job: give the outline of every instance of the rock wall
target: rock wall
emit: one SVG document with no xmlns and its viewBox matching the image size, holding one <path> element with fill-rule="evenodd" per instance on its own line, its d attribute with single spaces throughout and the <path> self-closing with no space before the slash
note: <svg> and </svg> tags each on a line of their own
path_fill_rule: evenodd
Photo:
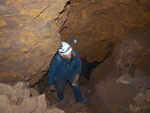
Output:
<svg viewBox="0 0 150 113">
<path fill-rule="evenodd" d="M 24 80 L 30 80 L 33 84 L 38 81 L 38 80 L 48 69 L 51 60 L 54 55 L 59 47 L 61 46 L 60 37 L 56 23 L 57 18 L 62 11 L 68 0 L 56 0 L 58 1 L 52 0 L 1 0 L 0 3 L 0 82 L 14 82 Z"/>
<path fill-rule="evenodd" d="M 123 39 L 124 35 L 129 31 L 133 29 L 136 29 L 141 28 L 145 30 L 149 29 L 150 27 L 150 1 L 148 0 L 125 0 L 127 1 L 121 0 L 79 0 L 71 0 L 70 5 L 69 4 L 67 8 L 66 6 L 65 12 L 69 15 L 67 15 L 67 21 L 65 21 L 64 25 L 60 28 L 61 39 L 66 41 L 69 42 L 69 38 L 73 37 L 77 39 L 78 41 L 78 45 L 76 46 L 72 44 L 73 48 L 77 50 L 79 53 L 81 57 L 86 58 L 86 60 L 90 63 L 96 61 L 100 62 L 106 57 L 109 55 L 113 48 L 116 43 L 117 42 Z M 60 17 L 60 20 L 62 20 L 62 17 Z"/>
<path fill-rule="evenodd" d="M 150 106 L 149 100 L 150 76 L 150 69 L 149 71 L 150 63 L 150 37 L 150 31 L 144 31 L 140 30 L 137 32 L 138 31 L 133 31 L 127 34 L 120 43 L 117 44 L 113 51 L 112 55 L 94 69 L 92 71 L 90 81 L 88 84 L 91 84 L 92 88 L 91 87 L 92 93 L 93 92 L 88 100 L 90 104 L 89 108 L 91 112 L 95 112 L 102 111 L 102 113 L 109 113 L 107 112 L 116 113 L 120 113 L 124 112 L 131 113 L 135 112 L 138 113 L 146 113 L 150 112 L 149 106 Z M 92 104 L 90 103 L 95 102 Z M 99 107 L 101 106 L 102 108 Z"/>
<path fill-rule="evenodd" d="M 150 33 L 149 29 L 148 31 L 143 31 L 141 30 L 137 32 L 133 31 L 127 34 L 121 42 L 120 44 L 115 47 L 113 55 L 114 55 L 115 65 L 116 68 L 119 75 L 126 73 L 130 73 L 128 74 L 133 75 L 136 68 L 137 69 L 141 69 L 147 74 L 145 75 L 150 75 L 149 67 L 150 65 Z"/>
</svg>

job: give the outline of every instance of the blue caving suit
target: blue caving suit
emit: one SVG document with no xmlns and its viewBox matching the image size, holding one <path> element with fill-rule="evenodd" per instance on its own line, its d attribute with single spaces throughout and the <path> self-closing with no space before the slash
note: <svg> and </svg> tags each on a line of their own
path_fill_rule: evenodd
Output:
<svg viewBox="0 0 150 113">
<path fill-rule="evenodd" d="M 76 74 L 80 75 L 82 67 L 82 63 L 79 55 L 75 50 L 73 50 L 76 54 L 76 59 L 73 55 L 73 52 L 70 59 L 71 60 L 65 59 L 57 53 L 54 57 L 51 63 L 50 69 L 49 71 L 49 75 L 48 79 L 49 85 L 53 85 L 54 84 L 54 80 L 55 80 L 56 86 L 57 95 L 59 100 L 61 101 L 64 97 L 63 90 L 64 92 L 65 85 L 67 81 L 69 81 L 72 87 L 75 98 L 77 102 L 81 102 L 81 104 L 84 100 L 83 95 L 82 97 L 81 91 L 79 87 L 79 82 L 77 86 L 72 86 L 73 80 L 74 82 L 75 76 Z"/>
</svg>

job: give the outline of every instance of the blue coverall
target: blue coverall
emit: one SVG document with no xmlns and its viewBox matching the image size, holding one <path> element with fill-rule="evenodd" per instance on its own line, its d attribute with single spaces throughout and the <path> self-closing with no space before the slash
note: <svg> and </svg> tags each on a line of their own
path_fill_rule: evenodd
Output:
<svg viewBox="0 0 150 113">
<path fill-rule="evenodd" d="M 77 102 L 81 102 L 81 104 L 84 100 L 83 95 L 82 97 L 81 91 L 79 87 L 79 82 L 77 86 L 72 86 L 73 80 L 74 82 L 75 76 L 76 74 L 80 75 L 82 67 L 82 63 L 79 55 L 75 50 L 73 50 L 76 54 L 76 59 L 73 55 L 73 53 L 70 54 L 72 54 L 70 60 L 64 58 L 57 53 L 54 57 L 51 63 L 50 69 L 49 71 L 49 75 L 48 79 L 49 85 L 53 85 L 54 83 L 54 79 L 56 84 L 56 89 L 58 98 L 60 101 L 64 98 L 64 94 L 63 94 L 66 82 L 69 81 L 71 85 L 73 90 L 74 96 Z"/>
</svg>

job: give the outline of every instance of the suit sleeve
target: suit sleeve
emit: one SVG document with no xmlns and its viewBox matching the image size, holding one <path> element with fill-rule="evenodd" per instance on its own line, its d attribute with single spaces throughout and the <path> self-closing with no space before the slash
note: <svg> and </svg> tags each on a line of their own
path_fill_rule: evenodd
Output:
<svg viewBox="0 0 150 113">
<path fill-rule="evenodd" d="M 57 70 L 58 62 L 56 57 L 54 57 L 51 63 L 49 71 L 48 78 L 49 85 L 53 85 L 54 83 L 55 78 Z"/>
<path fill-rule="evenodd" d="M 74 51 L 76 54 L 76 70 L 77 74 L 79 74 L 80 76 L 82 68 L 82 63 L 79 55 L 74 49 Z"/>
</svg>

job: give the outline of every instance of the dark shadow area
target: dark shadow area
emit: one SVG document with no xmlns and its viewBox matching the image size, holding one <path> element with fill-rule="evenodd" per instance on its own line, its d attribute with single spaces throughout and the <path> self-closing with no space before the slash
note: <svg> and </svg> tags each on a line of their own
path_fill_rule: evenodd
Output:
<svg viewBox="0 0 150 113">
<path fill-rule="evenodd" d="M 82 58 L 82 65 L 83 63 L 82 69 L 81 76 L 83 76 L 88 80 L 90 80 L 90 77 L 92 69 L 97 67 L 100 63 L 96 61 L 92 63 L 89 63 L 86 61 L 87 60 Z"/>
</svg>

